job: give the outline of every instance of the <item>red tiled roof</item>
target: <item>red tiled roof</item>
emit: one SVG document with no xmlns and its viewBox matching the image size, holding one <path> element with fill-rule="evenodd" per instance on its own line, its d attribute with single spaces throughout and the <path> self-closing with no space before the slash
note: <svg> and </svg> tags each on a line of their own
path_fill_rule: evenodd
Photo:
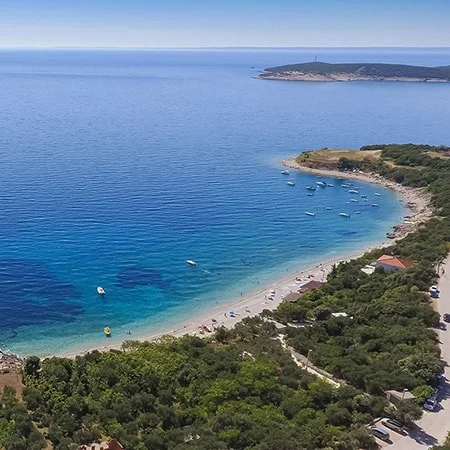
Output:
<svg viewBox="0 0 450 450">
<path fill-rule="evenodd" d="M 381 257 L 377 259 L 377 262 L 390 266 L 402 269 L 407 269 L 411 267 L 414 263 L 414 261 L 398 258 L 394 256 L 390 255 L 382 255 Z"/>
</svg>

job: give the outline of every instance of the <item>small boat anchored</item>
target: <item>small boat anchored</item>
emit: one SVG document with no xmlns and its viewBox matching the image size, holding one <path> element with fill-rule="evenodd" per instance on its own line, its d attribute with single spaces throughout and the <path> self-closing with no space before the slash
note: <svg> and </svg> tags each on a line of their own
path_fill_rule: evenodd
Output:
<svg viewBox="0 0 450 450">
<path fill-rule="evenodd" d="M 381 194 L 376 192 L 373 194 L 376 196 L 381 196 Z"/>
<path fill-rule="evenodd" d="M 378 207 L 379 205 L 375 203 L 371 204 L 372 207 Z"/>
<path fill-rule="evenodd" d="M 295 182 L 291 181 L 289 181 L 288 180 L 287 185 L 291 186 L 295 186 Z"/>
<path fill-rule="evenodd" d="M 343 212 L 339 213 L 340 216 L 350 218 L 350 214 Z"/>
<path fill-rule="evenodd" d="M 315 213 L 313 212 L 305 212 L 305 214 L 311 216 L 315 216 Z"/>
<path fill-rule="evenodd" d="M 104 296 L 106 293 L 103 287 L 99 286 L 97 288 L 97 292 L 100 296 Z"/>
<path fill-rule="evenodd" d="M 283 175 L 290 175 L 290 172 L 287 170 L 282 170 L 281 173 Z"/>
<path fill-rule="evenodd" d="M 313 186 L 306 186 L 306 190 L 311 191 L 316 191 L 316 188 Z"/>
<path fill-rule="evenodd" d="M 348 193 L 355 194 L 359 194 L 359 191 L 355 189 L 350 189 L 349 188 Z"/>
<path fill-rule="evenodd" d="M 192 260 L 189 259 L 185 261 L 188 265 L 195 266 L 197 265 L 197 262 L 193 260 Z"/>
<path fill-rule="evenodd" d="M 324 188 L 325 187 L 327 186 L 326 183 L 325 183 L 321 181 L 317 181 L 316 184 L 317 185 Z"/>
<path fill-rule="evenodd" d="M 111 331 L 109 327 L 104 327 L 104 333 L 106 337 L 110 337 L 111 335 Z"/>
</svg>

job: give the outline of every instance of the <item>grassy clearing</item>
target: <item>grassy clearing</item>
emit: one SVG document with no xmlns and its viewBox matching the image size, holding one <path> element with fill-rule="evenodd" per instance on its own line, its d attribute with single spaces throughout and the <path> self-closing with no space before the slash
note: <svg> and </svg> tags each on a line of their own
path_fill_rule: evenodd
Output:
<svg viewBox="0 0 450 450">
<path fill-rule="evenodd" d="M 353 160 L 361 161 L 368 158 L 369 159 L 376 160 L 380 158 L 381 150 L 372 150 L 368 151 L 336 149 L 323 149 L 319 150 L 305 152 L 299 155 L 297 159 L 299 163 L 305 162 L 312 163 L 336 163 L 342 158 L 347 158 Z"/>
</svg>

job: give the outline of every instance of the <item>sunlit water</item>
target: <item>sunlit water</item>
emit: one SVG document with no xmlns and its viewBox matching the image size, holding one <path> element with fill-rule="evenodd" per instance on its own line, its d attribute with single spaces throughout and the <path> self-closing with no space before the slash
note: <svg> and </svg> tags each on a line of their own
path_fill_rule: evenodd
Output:
<svg viewBox="0 0 450 450">
<path fill-rule="evenodd" d="M 147 330 L 150 335 L 203 312 L 213 305 L 253 291 L 301 267 L 356 250 L 369 243 L 382 241 L 388 229 L 405 215 L 396 195 L 371 185 L 357 183 L 370 202 L 349 202 L 351 196 L 336 180 L 322 179 L 335 185 L 309 195 L 304 186 L 318 182 L 315 176 L 293 173 L 288 177 L 281 175 L 280 161 L 306 149 L 325 147 L 356 148 L 364 144 L 381 142 L 450 143 L 450 84 L 401 83 L 296 83 L 256 80 L 251 77 L 264 67 L 317 58 L 331 62 L 374 61 L 431 65 L 450 64 L 450 50 L 427 50 L 91 51 L 0 51 L 0 346 L 24 354 L 49 354 L 104 345 L 103 326 L 111 326 L 114 343 Z M 108 294 L 100 299 L 95 290 L 101 284 Z M 195 268 L 186 264 L 186 258 L 199 262 Z M 339 216 L 338 212 L 351 212 L 350 220 Z M 288 178 L 296 182 L 295 188 L 287 185 Z M 306 210 L 317 213 L 315 217 L 305 215 Z M 379 208 L 367 206 L 379 202 Z"/>
</svg>

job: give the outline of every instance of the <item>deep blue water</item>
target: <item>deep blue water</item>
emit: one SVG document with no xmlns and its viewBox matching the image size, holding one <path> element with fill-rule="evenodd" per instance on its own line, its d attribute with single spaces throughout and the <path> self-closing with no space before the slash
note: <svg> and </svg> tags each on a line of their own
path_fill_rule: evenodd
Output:
<svg viewBox="0 0 450 450">
<path fill-rule="evenodd" d="M 125 330 L 158 332 L 168 321 L 175 323 L 214 304 L 251 291 L 303 265 L 358 249 L 364 243 L 379 241 L 404 212 L 396 196 L 369 185 L 360 185 L 371 201 L 376 198 L 380 208 L 348 203 L 350 195 L 341 187 L 319 189 L 311 198 L 304 187 L 317 181 L 312 175 L 292 174 L 297 186 L 289 187 L 280 172 L 280 161 L 306 149 L 326 147 L 353 148 L 372 143 L 403 142 L 450 144 L 450 84 L 398 83 L 294 83 L 256 80 L 251 77 L 264 67 L 319 58 L 331 62 L 372 61 L 430 65 L 450 64 L 450 49 L 322 49 L 296 50 L 187 51 L 0 51 L 0 68 L 0 346 L 25 354 L 36 352 L 42 355 L 103 343 L 103 326 L 110 325 L 117 341 L 128 337 Z M 97 284 L 108 290 L 103 300 L 96 293 Z M 337 214 L 342 211 L 353 213 L 348 221 Z M 196 259 L 198 267 L 187 266 L 185 259 Z M 314 218 L 304 215 L 305 211 L 317 212 Z M 372 196 L 376 190 L 383 193 L 379 198 Z"/>
</svg>

